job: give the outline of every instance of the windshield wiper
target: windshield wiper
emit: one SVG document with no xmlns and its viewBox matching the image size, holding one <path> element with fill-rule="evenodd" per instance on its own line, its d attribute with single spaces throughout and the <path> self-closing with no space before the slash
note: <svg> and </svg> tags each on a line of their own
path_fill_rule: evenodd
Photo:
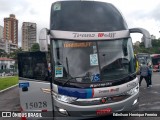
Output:
<svg viewBox="0 0 160 120">
<path fill-rule="evenodd" d="M 130 73 L 123 78 L 128 78 L 131 79 L 129 78 L 134 79 L 136 76 L 136 74 L 132 73 L 131 75 Z"/>
<path fill-rule="evenodd" d="M 91 77 L 89 73 L 85 73 L 87 74 L 85 76 L 77 77 L 72 77 L 66 80 L 66 83 L 65 81 L 63 85 L 67 84 L 70 80 L 78 78 L 86 79 L 90 79 L 90 77 Z"/>
<path fill-rule="evenodd" d="M 133 79 L 136 77 L 136 74 L 134 73 L 130 74 L 128 76 Z"/>
<path fill-rule="evenodd" d="M 81 77 L 72 77 L 68 79 L 64 82 L 65 83 L 63 85 L 67 84 L 70 80 L 78 78 L 83 78 Z"/>
</svg>

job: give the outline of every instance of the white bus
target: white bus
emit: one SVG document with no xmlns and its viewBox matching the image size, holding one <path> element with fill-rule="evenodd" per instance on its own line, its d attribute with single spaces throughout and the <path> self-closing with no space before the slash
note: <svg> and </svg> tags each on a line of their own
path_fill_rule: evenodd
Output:
<svg viewBox="0 0 160 120">
<path fill-rule="evenodd" d="M 39 39 L 41 51 L 46 52 L 48 51 L 48 41 L 50 41 L 51 72 L 52 76 L 52 80 L 46 79 L 46 68 L 44 67 L 48 63 L 43 64 L 39 70 L 44 70 L 42 76 L 44 77 L 34 77 L 38 74 L 33 73 L 33 69 L 36 69 L 35 65 L 41 57 L 36 57 L 32 55 L 33 59 L 39 59 L 33 62 L 31 58 L 29 60 L 32 62 L 27 64 L 34 68 L 29 71 L 32 73 L 32 77 L 26 78 L 24 75 L 20 74 L 20 97 L 21 107 L 23 111 L 52 111 L 54 119 L 67 119 L 80 117 L 81 119 L 91 117 L 95 117 L 103 115 L 108 115 L 117 112 L 130 111 L 138 106 L 139 86 L 138 78 L 136 76 L 136 63 L 134 55 L 132 39 L 129 33 L 142 33 L 144 37 L 145 47 L 151 47 L 151 41 L 149 32 L 147 30 L 140 28 L 135 28 L 129 29 L 124 19 L 119 11 L 112 4 L 103 2 L 91 1 L 57 1 L 51 5 L 50 24 L 50 29 L 45 28 L 41 30 Z M 21 69 L 26 67 L 22 67 Z"/>
<path fill-rule="evenodd" d="M 150 54 L 148 53 L 138 53 L 136 56 L 140 65 L 143 63 L 141 62 L 145 62 L 147 64 L 151 64 L 152 66 L 152 59 Z"/>
</svg>

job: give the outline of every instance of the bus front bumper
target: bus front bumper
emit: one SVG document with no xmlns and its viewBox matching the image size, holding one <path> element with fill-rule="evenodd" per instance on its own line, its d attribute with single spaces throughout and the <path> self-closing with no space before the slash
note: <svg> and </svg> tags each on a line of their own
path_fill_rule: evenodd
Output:
<svg viewBox="0 0 160 120">
<path fill-rule="evenodd" d="M 138 110 L 139 98 L 139 93 L 133 95 L 126 99 L 122 101 L 117 102 L 108 104 L 95 105 L 89 106 L 81 106 L 70 104 L 55 100 L 54 105 L 55 113 L 54 117 L 55 116 L 57 120 L 66 119 L 64 120 L 77 119 L 81 119 L 92 118 L 107 115 L 113 115 L 113 113 L 123 112 L 128 112 L 134 110 Z M 102 114 L 97 114 L 97 111 L 102 111 Z M 108 113 L 103 114 L 103 112 L 105 112 L 108 111 Z"/>
</svg>

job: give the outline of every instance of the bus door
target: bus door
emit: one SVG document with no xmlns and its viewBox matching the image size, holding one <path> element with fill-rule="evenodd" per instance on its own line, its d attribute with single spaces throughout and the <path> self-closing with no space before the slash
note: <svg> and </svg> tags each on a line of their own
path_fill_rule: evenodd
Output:
<svg viewBox="0 0 160 120">
<path fill-rule="evenodd" d="M 46 54 L 43 52 L 28 52 L 24 53 L 19 53 L 18 56 L 18 60 L 19 78 L 19 85 L 20 99 L 20 103 L 22 111 L 46 111 L 52 111 L 52 103 L 51 90 L 50 83 L 51 81 L 48 76 L 48 67 L 47 63 Z"/>
</svg>

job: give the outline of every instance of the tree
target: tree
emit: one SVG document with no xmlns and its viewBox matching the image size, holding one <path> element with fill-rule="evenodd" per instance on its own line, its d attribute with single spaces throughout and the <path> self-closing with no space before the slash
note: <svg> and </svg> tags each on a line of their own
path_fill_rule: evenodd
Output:
<svg viewBox="0 0 160 120">
<path fill-rule="evenodd" d="M 21 47 L 15 50 L 15 51 L 10 53 L 9 57 L 13 59 L 17 60 L 17 54 L 21 52 L 22 52 L 22 48 Z"/>
<path fill-rule="evenodd" d="M 0 49 L 0 57 L 6 57 L 7 55 L 7 53 L 2 49 Z"/>
<path fill-rule="evenodd" d="M 34 43 L 32 46 L 30 51 L 33 52 L 40 51 L 40 47 L 38 43 Z"/>
<path fill-rule="evenodd" d="M 18 67 L 18 63 L 16 62 L 18 62 L 17 58 L 19 57 L 17 56 L 19 52 L 20 53 L 24 51 L 23 50 L 21 47 L 17 49 L 9 54 L 9 58 L 11 58 L 15 60 L 15 65 L 12 67 L 15 69 L 19 68 Z"/>
<path fill-rule="evenodd" d="M 156 54 L 160 54 L 160 39 L 155 39 L 153 40 L 152 41 L 152 47 L 150 48 L 146 48 L 145 49 L 144 44 L 142 41 L 139 46 L 134 46 L 134 52 L 137 53 L 143 53 Z"/>
</svg>

